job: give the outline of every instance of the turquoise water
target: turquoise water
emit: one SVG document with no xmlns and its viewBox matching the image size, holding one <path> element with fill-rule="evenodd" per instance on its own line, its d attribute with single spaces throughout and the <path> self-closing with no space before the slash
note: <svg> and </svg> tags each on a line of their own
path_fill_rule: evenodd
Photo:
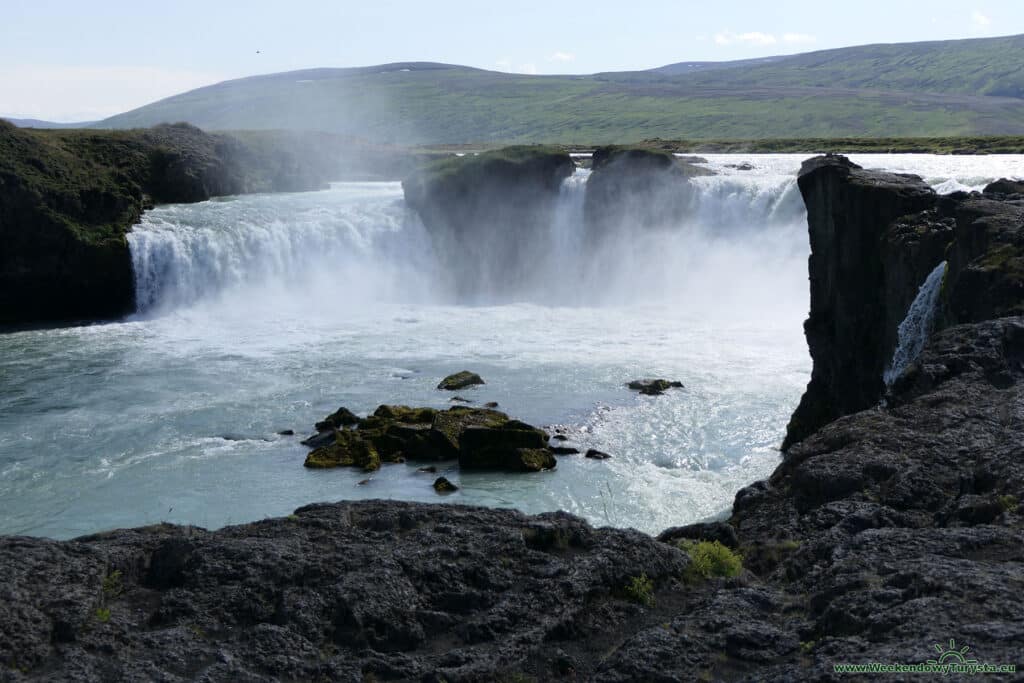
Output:
<svg viewBox="0 0 1024 683">
<path fill-rule="evenodd" d="M 468 368 L 483 375 L 488 384 L 460 393 L 478 403 L 496 400 L 506 412 L 538 425 L 562 425 L 579 448 L 597 447 L 614 455 L 607 462 L 564 456 L 555 471 L 528 475 L 444 472 L 462 488 L 444 502 L 515 507 L 530 512 L 565 509 L 599 523 L 653 531 L 723 513 L 740 487 L 769 474 L 780 460 L 776 448 L 809 375 L 810 364 L 800 326 L 806 314 L 806 225 L 794 182 L 799 156 L 751 157 L 757 169 L 703 180 L 690 223 L 651 234 L 633 235 L 627 225 L 602 248 L 584 250 L 579 215 L 583 176 L 567 183 L 558 217 L 535 247 L 543 257 L 521 289 L 491 292 L 483 278 L 472 306 L 454 298 L 452 261 L 438 258 L 422 226 L 404 208 L 395 183 L 340 184 L 325 192 L 242 197 L 152 210 L 131 237 L 143 311 L 119 323 L 6 334 L 0 340 L 0 533 L 69 537 L 111 528 L 167 521 L 213 527 L 281 515 L 309 502 L 364 498 L 441 501 L 414 464 L 386 466 L 378 473 L 305 470 L 299 440 L 317 420 L 342 405 L 363 414 L 382 403 L 450 406 L 435 384 L 448 373 Z M 622 385 L 644 375 L 683 380 L 687 388 L 658 397 L 638 397 Z M 971 160 L 969 169 L 935 169 L 933 184 L 979 180 L 978 164 L 1000 176 L 992 162 Z M 720 168 L 738 158 L 714 157 L 711 164 Z M 278 436 L 289 428 L 299 437 Z"/>
</svg>

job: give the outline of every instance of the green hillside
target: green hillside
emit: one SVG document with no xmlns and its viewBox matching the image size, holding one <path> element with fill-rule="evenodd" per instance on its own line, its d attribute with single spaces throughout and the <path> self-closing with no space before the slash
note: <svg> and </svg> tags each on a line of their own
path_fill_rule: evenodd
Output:
<svg viewBox="0 0 1024 683">
<path fill-rule="evenodd" d="M 649 71 L 570 76 L 526 76 L 432 63 L 402 63 L 355 69 L 317 69 L 233 80 L 175 96 L 100 122 L 101 127 L 140 127 L 168 121 L 187 121 L 206 129 L 304 129 L 328 131 L 396 144 L 509 143 L 551 142 L 589 144 L 636 141 L 653 138 L 728 139 L 996 135 L 1024 135 L 1024 36 L 1001 38 L 857 47 L 742 62 L 678 64 Z"/>
</svg>

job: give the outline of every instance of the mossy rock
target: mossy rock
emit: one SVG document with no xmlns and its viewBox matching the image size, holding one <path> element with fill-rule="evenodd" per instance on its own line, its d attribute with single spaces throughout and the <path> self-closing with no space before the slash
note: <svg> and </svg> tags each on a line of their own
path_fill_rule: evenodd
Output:
<svg viewBox="0 0 1024 683">
<path fill-rule="evenodd" d="M 523 423 L 514 423 L 510 422 L 497 427 L 487 426 L 468 426 L 462 432 L 460 438 L 460 450 L 463 455 L 471 455 L 478 450 L 500 447 L 511 448 L 546 448 L 548 440 L 546 433 Z"/>
<path fill-rule="evenodd" d="M 507 423 L 509 419 L 506 414 L 495 410 L 458 406 L 445 411 L 440 411 L 435 415 L 432 426 L 442 446 L 448 448 L 455 458 L 460 448 L 460 437 L 464 429 L 471 426 L 498 427 Z"/>
<path fill-rule="evenodd" d="M 552 451 L 547 448 L 519 448 L 504 446 L 493 446 L 460 453 L 459 462 L 461 468 L 466 469 L 511 471 L 516 472 L 535 472 L 557 468 L 557 461 Z"/>
<path fill-rule="evenodd" d="M 440 477 L 433 482 L 433 487 L 437 493 L 451 493 L 459 490 L 457 486 L 444 477 Z"/>
<path fill-rule="evenodd" d="M 363 438 L 358 433 L 351 431 L 338 431 L 334 443 L 314 450 L 307 455 L 304 465 L 310 468 L 361 467 L 364 471 L 374 471 L 380 468 L 381 458 L 373 443 Z"/>
<path fill-rule="evenodd" d="M 462 371 L 445 377 L 437 386 L 437 389 L 453 391 L 473 386 L 486 384 L 478 374 L 467 371 Z"/>
<path fill-rule="evenodd" d="M 340 407 L 337 411 L 325 417 L 323 421 L 316 423 L 315 427 L 317 431 L 324 431 L 333 428 L 357 425 L 361 419 L 345 407 Z"/>
<path fill-rule="evenodd" d="M 381 404 L 373 414 L 360 420 L 355 429 L 334 429 L 332 442 L 315 449 L 306 457 L 306 467 L 318 468 L 350 466 L 374 471 L 383 462 L 400 462 L 406 460 L 438 460 L 459 459 L 460 465 L 468 468 L 519 471 L 538 471 L 555 467 L 554 453 L 547 447 L 548 433 L 521 421 L 510 419 L 506 414 L 496 410 L 458 406 L 445 410 Z"/>
<path fill-rule="evenodd" d="M 381 405 L 375 411 L 373 415 L 376 417 L 403 423 L 412 424 L 430 424 L 434 418 L 438 411 L 432 408 L 413 408 L 402 405 Z"/>
</svg>

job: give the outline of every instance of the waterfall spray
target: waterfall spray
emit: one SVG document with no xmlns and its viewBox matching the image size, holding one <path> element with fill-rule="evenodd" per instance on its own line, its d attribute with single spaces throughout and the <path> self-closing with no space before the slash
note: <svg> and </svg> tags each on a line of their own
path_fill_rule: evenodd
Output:
<svg viewBox="0 0 1024 683">
<path fill-rule="evenodd" d="M 329 192 L 246 197 L 194 205 L 157 207 L 129 235 L 139 312 L 150 316 L 199 305 L 268 306 L 320 302 L 325 313 L 343 302 L 427 303 L 489 305 L 524 302 L 560 306 L 624 305 L 671 302 L 682 307 L 759 314 L 781 300 L 798 302 L 804 285 L 797 266 L 806 254 L 804 212 L 793 176 L 722 175 L 696 178 L 686 213 L 677 223 L 647 230 L 626 218 L 598 236 L 587 228 L 584 205 L 590 171 L 580 169 L 565 181 L 548 217 L 536 224 L 522 225 L 498 221 L 472 226 L 471 234 L 428 232 L 415 213 L 405 207 L 398 183 L 338 184 Z M 782 272 L 795 274 L 785 283 L 792 291 L 767 293 L 763 283 Z"/>
<path fill-rule="evenodd" d="M 888 388 L 919 356 L 932 331 L 942 281 L 946 270 L 947 262 L 943 261 L 931 272 L 921 286 L 904 319 L 898 327 L 898 344 L 889 367 L 882 375 L 885 383 Z"/>
</svg>

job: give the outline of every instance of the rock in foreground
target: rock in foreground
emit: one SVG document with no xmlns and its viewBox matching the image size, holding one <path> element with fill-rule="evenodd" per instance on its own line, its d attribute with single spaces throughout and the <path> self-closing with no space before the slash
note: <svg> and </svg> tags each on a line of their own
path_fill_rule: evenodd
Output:
<svg viewBox="0 0 1024 683">
<path fill-rule="evenodd" d="M 528 517 L 513 511 L 379 501 L 304 506 L 292 516 L 209 532 L 195 528 L 166 525 L 114 532 L 68 542 L 12 537 L 0 538 L 0 567 L 6 583 L 0 606 L 0 680 L 209 680 L 463 681 L 589 678 L 600 670 L 615 681 L 626 678 L 635 662 L 606 659 L 644 629 L 657 629 L 684 596 L 677 580 L 689 563 L 684 552 L 633 531 L 597 530 L 566 513 Z M 631 580 L 642 575 L 653 581 L 655 608 L 641 608 L 622 593 Z"/>
</svg>

